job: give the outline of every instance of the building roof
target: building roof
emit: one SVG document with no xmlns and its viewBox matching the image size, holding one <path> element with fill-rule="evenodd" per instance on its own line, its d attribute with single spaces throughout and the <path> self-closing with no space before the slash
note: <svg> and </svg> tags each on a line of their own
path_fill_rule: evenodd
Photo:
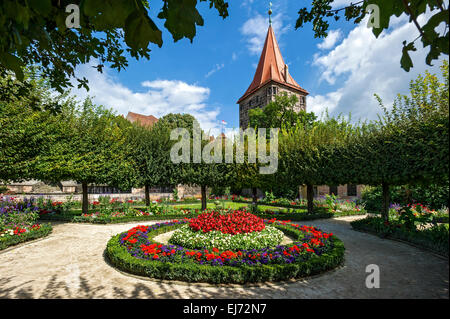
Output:
<svg viewBox="0 0 450 319">
<path fill-rule="evenodd" d="M 252 82 L 243 96 L 236 102 L 239 103 L 255 91 L 271 81 L 273 81 L 305 94 L 309 94 L 306 90 L 299 86 L 289 73 L 287 65 L 284 62 L 271 25 L 270 24 L 267 34 L 265 42 L 257 68 Z"/>
<path fill-rule="evenodd" d="M 158 120 L 157 118 L 152 115 L 144 115 L 132 112 L 128 112 L 126 119 L 130 121 L 131 122 L 139 122 L 141 125 L 146 126 L 151 126 L 157 122 Z"/>
</svg>

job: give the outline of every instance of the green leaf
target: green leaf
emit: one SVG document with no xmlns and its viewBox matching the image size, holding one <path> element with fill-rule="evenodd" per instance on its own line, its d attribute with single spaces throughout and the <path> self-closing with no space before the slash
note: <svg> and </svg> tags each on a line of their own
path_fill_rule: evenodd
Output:
<svg viewBox="0 0 450 319">
<path fill-rule="evenodd" d="M 161 47 L 163 42 L 162 39 L 162 32 L 158 28 L 154 22 L 150 19 L 146 13 L 142 12 L 142 10 L 136 10 L 128 16 L 125 22 L 125 41 L 131 48 L 136 49 L 147 48 L 149 43 L 150 42 L 154 43 Z"/>
<path fill-rule="evenodd" d="M 404 45 L 402 49 L 402 55 L 400 63 L 401 63 L 401 67 L 406 71 L 409 72 L 409 70 L 413 67 L 413 63 L 409 55 L 409 51 L 416 51 L 416 48 L 414 47 L 414 43 L 412 42 L 407 45 L 406 46 L 406 41 L 403 42 Z"/>
<path fill-rule="evenodd" d="M 184 37 L 188 38 L 192 41 L 196 34 L 196 25 L 202 26 L 204 22 L 202 17 L 196 9 L 197 0 L 167 0 L 162 10 L 158 15 L 158 18 L 162 19 L 166 19 L 164 26 L 172 33 L 174 41 L 178 41 Z"/>
<path fill-rule="evenodd" d="M 136 9 L 136 7 L 133 1 L 123 0 L 91 0 L 87 1 L 82 1 L 82 9 L 85 14 L 93 18 L 92 22 L 97 28 L 101 29 L 105 28 L 122 27 L 126 19 L 132 11 Z"/>
<path fill-rule="evenodd" d="M 5 66 L 6 68 L 11 70 L 15 72 L 16 78 L 20 81 L 24 80 L 24 75 L 22 69 L 23 66 L 24 68 L 24 62 L 23 64 L 22 60 L 15 56 L 5 52 L 1 52 L 0 55 L 0 60 L 1 64 Z"/>
<path fill-rule="evenodd" d="M 41 15 L 46 16 L 47 16 L 51 13 L 52 9 L 52 5 L 51 0 L 28 0 L 27 2 L 30 8 Z"/>
</svg>

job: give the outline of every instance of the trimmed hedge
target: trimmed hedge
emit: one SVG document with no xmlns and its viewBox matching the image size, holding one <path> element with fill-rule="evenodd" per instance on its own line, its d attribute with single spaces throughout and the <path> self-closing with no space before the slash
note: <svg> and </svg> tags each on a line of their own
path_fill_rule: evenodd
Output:
<svg viewBox="0 0 450 319">
<path fill-rule="evenodd" d="M 176 215 L 163 215 L 141 216 L 127 216 L 112 218 L 98 218 L 94 219 L 81 216 L 65 215 L 46 215 L 40 216 L 40 220 L 45 221 L 61 221 L 77 223 L 109 224 L 118 223 L 161 220 L 179 219 L 184 217 L 191 218 L 196 216 L 199 214 L 178 214 Z M 269 214 L 262 212 L 254 213 L 254 214 L 265 219 L 277 218 L 279 220 L 304 221 L 319 219 L 357 215 L 364 215 L 366 212 L 345 212 L 337 213 L 319 212 L 312 214 L 308 214 L 307 212 L 301 213 L 285 213 Z"/>
<path fill-rule="evenodd" d="M 279 281 L 315 275 L 337 267 L 343 263 L 345 249 L 342 241 L 334 236 L 330 237 L 334 245 L 330 251 L 319 256 L 312 257 L 308 260 L 300 263 L 250 266 L 244 265 L 239 267 L 225 266 L 200 265 L 193 262 L 179 263 L 175 264 L 162 262 L 157 260 L 146 260 L 136 258 L 130 255 L 126 248 L 120 245 L 119 238 L 120 234 L 112 237 L 109 241 L 106 248 L 106 255 L 111 263 L 120 270 L 133 274 L 158 279 L 173 280 L 177 280 L 189 282 L 205 282 L 217 284 L 224 283 L 236 283 L 240 284 L 252 282 Z M 274 226 L 297 239 L 301 232 L 281 225 Z M 151 233 L 153 237 L 161 233 L 173 230 L 181 225 L 162 227 Z"/>
<path fill-rule="evenodd" d="M 53 227 L 49 224 L 42 224 L 40 228 L 41 229 L 30 231 L 32 232 L 27 232 L 20 235 L 16 235 L 12 237 L 0 237 L 0 250 L 2 250 L 14 245 L 28 241 L 48 236 L 51 232 Z"/>
<path fill-rule="evenodd" d="M 187 217 L 189 218 L 197 216 L 199 214 L 192 214 L 188 215 L 184 214 L 179 214 L 175 215 L 162 215 L 140 216 L 127 216 L 111 218 L 112 217 L 102 218 L 91 218 L 80 216 L 57 215 L 51 216 L 41 217 L 40 220 L 59 221 L 64 221 L 76 223 L 82 223 L 103 224 L 124 223 L 128 222 L 151 221 L 157 220 L 176 219 Z"/>
<path fill-rule="evenodd" d="M 337 213 L 323 212 L 319 212 L 312 214 L 308 214 L 307 212 L 303 213 L 282 213 L 276 214 L 258 213 L 254 214 L 265 219 L 275 218 L 279 220 L 303 221 L 319 219 L 323 219 L 337 217 L 351 216 L 360 215 L 364 215 L 367 213 L 365 212 L 349 211 L 351 212 L 341 212 Z"/>
<path fill-rule="evenodd" d="M 279 207 L 297 209 L 305 209 L 308 207 L 305 205 L 296 205 L 277 203 L 267 203 L 262 201 L 258 201 L 257 204 L 259 206 L 266 206 Z M 251 204 L 254 203 L 250 200 L 251 201 L 240 200 L 232 200 L 232 202 L 239 203 L 247 204 Z"/>
<path fill-rule="evenodd" d="M 425 230 L 415 231 L 409 231 L 402 227 L 388 226 L 384 224 L 382 219 L 378 217 L 367 217 L 367 218 L 354 221 L 350 223 L 353 229 L 366 232 L 385 238 L 389 238 L 401 240 L 422 248 L 426 249 L 447 257 L 449 256 L 449 228 L 448 224 L 434 226 Z"/>
</svg>

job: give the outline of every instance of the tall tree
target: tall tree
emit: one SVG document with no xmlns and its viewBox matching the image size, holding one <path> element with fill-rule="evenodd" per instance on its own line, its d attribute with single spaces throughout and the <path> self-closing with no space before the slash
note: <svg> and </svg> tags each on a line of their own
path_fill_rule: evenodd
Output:
<svg viewBox="0 0 450 319">
<path fill-rule="evenodd" d="M 280 135 L 280 155 L 278 176 L 281 181 L 292 184 L 303 184 L 307 186 L 307 201 L 308 213 L 313 213 L 314 208 L 313 201 L 314 197 L 313 186 L 326 184 L 333 185 L 338 184 L 332 175 L 323 174 L 325 150 L 340 144 L 345 144 L 353 127 L 342 116 L 337 119 L 326 118 L 322 121 L 315 122 L 312 126 L 304 125 L 299 125 L 287 129 L 283 129 Z M 338 157 L 334 160 L 339 161 Z"/>
<path fill-rule="evenodd" d="M 86 99 L 81 106 L 69 100 L 62 108 L 62 113 L 49 118 L 46 133 L 50 143 L 47 149 L 37 158 L 37 174 L 39 179 L 57 182 L 63 180 L 74 180 L 81 184 L 83 193 L 82 206 L 83 213 L 88 213 L 88 184 L 106 184 L 124 189 L 129 188 L 133 185 L 135 178 L 132 159 L 132 150 L 126 142 L 126 135 L 123 129 L 124 119 L 101 107 L 93 105 L 90 99 Z"/>
<path fill-rule="evenodd" d="M 134 167 L 136 171 L 137 179 L 136 184 L 145 188 L 145 196 L 146 206 L 150 205 L 150 187 L 158 186 L 161 187 L 175 186 L 179 183 L 181 174 L 179 166 L 171 162 L 170 155 L 170 151 L 174 141 L 170 141 L 170 136 L 171 126 L 162 117 L 159 122 L 150 127 L 134 124 L 128 135 L 129 142 L 133 151 L 132 159 L 135 164 Z"/>
<path fill-rule="evenodd" d="M 58 105 L 62 97 L 51 92 L 48 82 L 45 78 L 40 77 L 36 74 L 34 69 L 26 69 L 24 81 L 19 81 L 12 75 L 8 74 L 4 76 L 0 76 L 0 180 L 6 181 L 21 181 L 34 178 L 36 160 L 38 155 L 43 151 L 48 143 L 46 135 L 47 118 L 53 115 L 49 112 L 35 112 L 38 110 L 46 110 L 48 105 Z M 29 93 L 25 95 L 23 94 L 24 90 Z"/>
<path fill-rule="evenodd" d="M 385 108 L 380 98 L 378 98 L 385 112 L 379 120 L 371 123 L 364 123 L 355 128 L 346 143 L 332 149 L 325 158 L 322 168 L 323 174 L 331 177 L 336 180 L 371 185 L 381 185 L 383 193 L 382 215 L 385 221 L 389 221 L 389 190 L 391 185 L 419 184 L 426 185 L 434 184 L 441 185 L 448 185 L 449 173 L 449 121 L 448 62 L 444 61 L 442 68 L 442 81 L 438 77 L 427 72 L 410 83 L 410 95 L 399 95 L 390 109 Z"/>
</svg>

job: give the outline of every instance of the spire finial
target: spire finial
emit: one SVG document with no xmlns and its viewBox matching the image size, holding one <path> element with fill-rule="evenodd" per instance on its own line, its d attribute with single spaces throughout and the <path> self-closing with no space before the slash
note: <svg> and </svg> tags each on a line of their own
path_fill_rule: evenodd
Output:
<svg viewBox="0 0 450 319">
<path fill-rule="evenodd" d="M 269 25 L 273 24 L 272 23 L 271 19 L 272 9 L 272 2 L 269 2 L 269 8 L 268 12 L 269 16 Z"/>
</svg>

